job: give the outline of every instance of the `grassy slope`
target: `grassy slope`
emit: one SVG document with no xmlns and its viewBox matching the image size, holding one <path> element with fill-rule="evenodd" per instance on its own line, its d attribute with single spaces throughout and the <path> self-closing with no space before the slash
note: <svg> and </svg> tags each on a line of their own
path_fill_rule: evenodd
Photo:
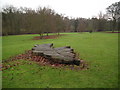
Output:
<svg viewBox="0 0 120 90">
<path fill-rule="evenodd" d="M 79 72 L 69 70 L 53 69 L 50 67 L 44 66 L 46 67 L 40 66 L 38 65 L 33 62 L 33 64 L 32 65 L 26 64 L 17 66 L 13 68 L 3 71 L 3 77 L 4 75 L 3 82 L 3 87 L 31 87 L 35 88 L 44 87 L 62 88 L 66 87 L 77 88 L 75 87 L 84 88 L 109 88 L 113 88 L 117 87 L 118 79 L 118 34 L 104 33 L 95 33 L 89 34 L 91 33 L 85 33 L 77 34 L 73 33 L 75 34 L 68 34 L 58 39 L 40 40 L 31 40 L 35 35 L 25 35 L 9 36 L 3 37 L 3 60 L 8 58 L 8 57 L 16 55 L 25 51 L 32 48 L 34 44 L 53 43 L 55 47 L 59 47 L 67 45 L 69 45 L 73 48 L 78 52 L 80 53 L 80 58 L 81 58 L 85 60 L 89 63 L 90 70 L 78 71 Z M 18 62 L 24 63 L 24 59 L 22 62 L 22 60 Z M 36 72 L 38 73 L 32 73 L 32 71 Z M 15 77 L 11 79 L 11 77 Z"/>
</svg>

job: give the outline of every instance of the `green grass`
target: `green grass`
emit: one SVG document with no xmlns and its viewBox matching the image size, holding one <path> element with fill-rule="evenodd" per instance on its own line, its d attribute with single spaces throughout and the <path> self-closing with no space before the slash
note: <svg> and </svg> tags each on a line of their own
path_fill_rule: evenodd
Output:
<svg viewBox="0 0 120 90">
<path fill-rule="evenodd" d="M 3 61 L 11 56 L 13 56 L 22 53 L 26 50 L 27 50 L 31 49 L 34 45 L 35 44 L 54 43 L 54 47 L 59 47 L 68 45 L 75 49 L 75 51 L 79 53 L 81 58 L 85 60 L 86 60 L 89 65 L 89 69 L 88 70 L 76 71 L 60 69 L 56 69 L 48 66 L 41 66 L 31 61 L 20 60 L 12 62 L 7 63 L 8 65 L 13 63 L 20 62 L 22 65 L 15 66 L 6 70 L 3 71 L 3 84 L 3 88 L 54 88 L 117 88 L 118 86 L 118 34 L 114 33 L 66 33 L 68 34 L 57 39 L 36 40 L 32 40 L 33 37 L 38 35 L 24 35 L 4 36 L 3 39 L 3 48 L 2 46 L 3 52 Z M 32 65 L 28 64 L 28 62 L 32 62 Z"/>
</svg>

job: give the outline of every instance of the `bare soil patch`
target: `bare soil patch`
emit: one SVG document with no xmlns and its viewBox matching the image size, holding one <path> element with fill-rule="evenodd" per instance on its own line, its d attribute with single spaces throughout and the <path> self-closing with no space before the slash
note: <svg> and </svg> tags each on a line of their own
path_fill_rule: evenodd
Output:
<svg viewBox="0 0 120 90">
<path fill-rule="evenodd" d="M 60 37 L 61 36 L 63 36 L 63 34 L 59 35 L 55 35 L 43 36 L 41 39 L 40 36 L 36 36 L 32 39 L 34 40 L 47 39 L 56 39 Z"/>
<path fill-rule="evenodd" d="M 120 33 L 120 32 L 105 32 L 108 33 Z"/>
</svg>

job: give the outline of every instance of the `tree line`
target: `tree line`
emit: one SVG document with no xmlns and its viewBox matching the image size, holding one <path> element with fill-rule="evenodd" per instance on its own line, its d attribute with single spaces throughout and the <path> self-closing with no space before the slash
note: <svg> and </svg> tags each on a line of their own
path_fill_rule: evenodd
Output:
<svg viewBox="0 0 120 90">
<path fill-rule="evenodd" d="M 88 19 L 84 18 L 69 18 L 64 16 L 64 15 L 56 13 L 55 11 L 49 8 L 45 7 L 43 8 L 39 7 L 35 10 L 31 8 L 22 7 L 18 8 L 15 7 L 11 5 L 6 7 L 2 8 L 2 35 L 12 35 L 23 34 L 36 33 L 41 35 L 42 36 L 45 32 L 47 36 L 50 33 L 57 33 L 59 34 L 61 32 L 82 32 L 89 31 L 87 32 L 105 31 L 109 31 L 120 30 L 120 2 L 117 2 L 113 4 L 109 6 L 108 6 L 106 15 L 101 12 L 99 13 L 97 17 L 93 17 Z"/>
</svg>

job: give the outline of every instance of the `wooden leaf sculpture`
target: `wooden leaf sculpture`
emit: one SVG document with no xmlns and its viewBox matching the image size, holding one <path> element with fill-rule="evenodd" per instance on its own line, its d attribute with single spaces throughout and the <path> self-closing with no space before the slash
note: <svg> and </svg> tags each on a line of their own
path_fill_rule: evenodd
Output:
<svg viewBox="0 0 120 90">
<path fill-rule="evenodd" d="M 69 46 L 62 47 L 56 48 L 53 47 L 53 44 L 44 44 L 40 45 L 35 45 L 32 49 L 32 51 L 33 55 L 40 56 L 41 56 L 51 61 L 52 62 L 64 64 L 71 64 L 80 65 L 80 60 L 78 59 L 77 61 L 76 56 L 76 54 L 75 54 L 73 49 Z"/>
</svg>

